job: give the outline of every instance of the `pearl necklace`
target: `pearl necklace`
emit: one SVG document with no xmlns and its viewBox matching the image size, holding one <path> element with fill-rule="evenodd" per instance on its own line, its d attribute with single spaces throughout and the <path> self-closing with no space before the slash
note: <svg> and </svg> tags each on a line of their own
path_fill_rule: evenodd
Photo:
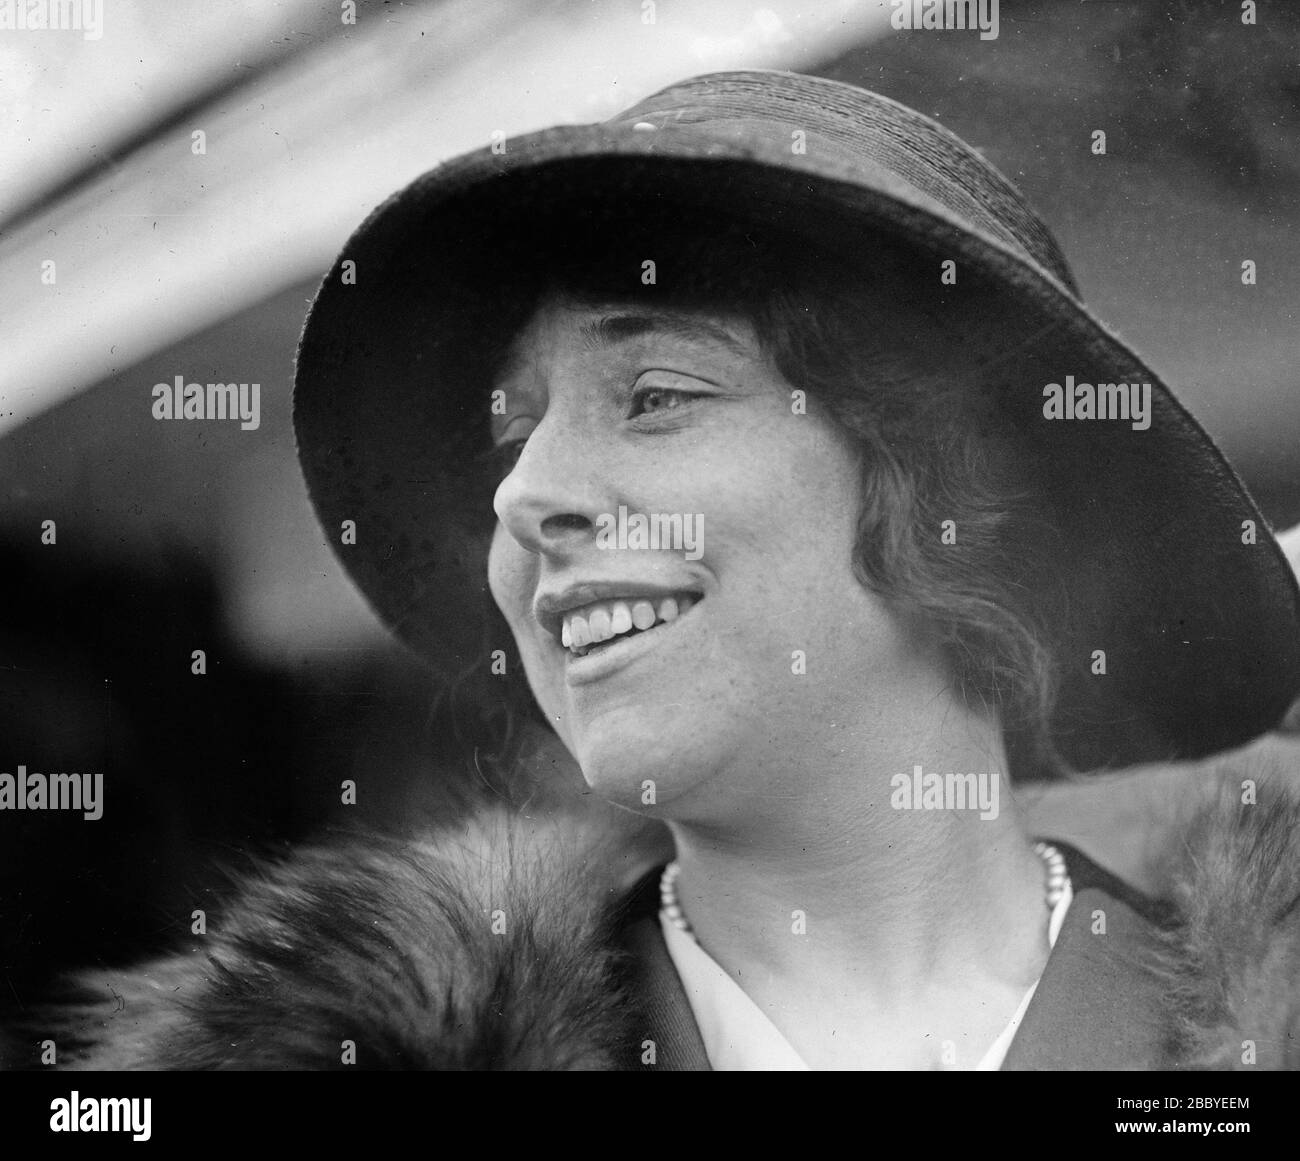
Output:
<svg viewBox="0 0 1300 1161">
<path fill-rule="evenodd" d="M 1064 857 L 1057 848 L 1044 842 L 1036 842 L 1033 849 L 1043 862 L 1046 870 L 1045 901 L 1049 911 L 1054 910 L 1066 891 L 1069 881 Z M 660 879 L 660 895 L 662 912 L 673 926 L 694 938 L 695 934 L 680 905 L 677 894 L 676 881 L 680 872 L 680 865 L 675 860 L 665 867 Z"/>
</svg>

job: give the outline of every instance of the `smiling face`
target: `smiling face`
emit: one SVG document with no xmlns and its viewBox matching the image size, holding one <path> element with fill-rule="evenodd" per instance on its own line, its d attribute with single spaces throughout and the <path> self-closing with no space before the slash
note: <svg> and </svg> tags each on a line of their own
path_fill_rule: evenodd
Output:
<svg viewBox="0 0 1300 1161">
<path fill-rule="evenodd" d="M 763 790 L 753 779 L 796 777 L 812 746 L 827 744 L 828 732 L 862 720 L 864 705 L 885 715 L 924 655 L 911 628 L 853 576 L 852 558 L 861 484 L 856 449 L 844 432 L 813 405 L 792 408 L 792 388 L 768 358 L 748 322 L 656 307 L 583 305 L 553 296 L 545 299 L 517 340 L 496 385 L 504 394 L 504 414 L 493 416 L 493 436 L 508 462 L 494 501 L 499 522 L 489 557 L 489 586 L 516 638 L 532 691 L 594 790 L 613 802 L 671 818 L 720 818 L 744 809 L 746 796 Z M 647 803 L 644 782 L 654 782 L 654 804 Z"/>
</svg>

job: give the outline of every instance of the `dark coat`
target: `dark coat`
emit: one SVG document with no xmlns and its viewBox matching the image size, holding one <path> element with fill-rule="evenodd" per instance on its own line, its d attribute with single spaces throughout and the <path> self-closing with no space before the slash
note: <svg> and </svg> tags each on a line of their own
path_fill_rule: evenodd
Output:
<svg viewBox="0 0 1300 1161">
<path fill-rule="evenodd" d="M 656 876 L 632 873 L 623 836 L 592 837 L 564 824 L 526 829 L 498 812 L 422 840 L 362 839 L 308 849 L 247 879 L 226 915 L 188 951 L 128 970 L 84 972 L 65 1001 L 22 1030 L 21 1043 L 55 1039 L 62 1067 L 101 1069 L 708 1069 L 703 1044 L 657 925 Z M 1224 765 L 1224 799 L 1201 810 L 1171 844 L 1167 899 L 1141 897 L 1074 851 L 1067 851 L 1076 897 L 1003 1068 L 1008 1069 L 1294 1069 L 1300 1066 L 1300 803 L 1262 749 L 1241 750 Z M 1260 779 L 1260 805 L 1241 805 L 1241 780 Z M 10 1047 L 10 1065 L 35 1064 L 34 1053 Z"/>
</svg>

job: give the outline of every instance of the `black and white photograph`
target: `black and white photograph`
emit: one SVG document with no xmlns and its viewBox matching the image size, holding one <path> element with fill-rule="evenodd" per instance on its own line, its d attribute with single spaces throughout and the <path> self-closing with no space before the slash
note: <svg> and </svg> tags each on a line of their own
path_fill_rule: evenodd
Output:
<svg viewBox="0 0 1300 1161">
<path fill-rule="evenodd" d="M 70 1133 L 160 1142 L 165 1090 L 202 1102 L 206 1081 L 155 1089 L 144 1073 L 340 1071 L 1122 1072 L 1032 1100 L 1086 1100 L 1097 1137 L 1249 1135 L 1275 1074 L 1300 1066 L 1300 3 L 1276 0 L 0 0 L 0 1070 L 44 1077 L 11 1111 L 47 1140 Z M 1233 1073 L 1195 1086 L 1169 1076 Z"/>
</svg>

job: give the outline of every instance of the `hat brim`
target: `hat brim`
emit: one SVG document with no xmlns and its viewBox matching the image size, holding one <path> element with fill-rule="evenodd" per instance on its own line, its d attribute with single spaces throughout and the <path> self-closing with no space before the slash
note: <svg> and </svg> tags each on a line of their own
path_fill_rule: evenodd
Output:
<svg viewBox="0 0 1300 1161">
<path fill-rule="evenodd" d="M 1061 754 L 1080 770 L 1207 754 L 1245 741 L 1274 726 L 1300 690 L 1300 591 L 1262 515 L 1214 443 L 1139 357 L 1092 316 L 1062 279 L 1034 261 L 1013 238 L 971 223 L 886 168 L 826 150 L 800 155 L 770 136 L 704 125 L 646 130 L 623 124 L 553 128 L 466 155 L 427 173 L 379 207 L 351 237 L 313 302 L 298 351 L 294 414 L 299 451 L 311 499 L 346 569 L 392 631 L 444 673 L 460 672 L 506 644 L 486 590 L 485 552 L 494 524 L 489 483 L 473 467 L 487 440 L 486 383 L 473 383 L 485 327 L 499 314 L 516 269 L 527 266 L 529 232 L 575 227 L 604 207 L 662 203 L 679 211 L 729 215 L 839 254 L 868 256 L 883 240 L 909 247 L 924 263 L 956 262 L 963 288 L 993 317 L 1014 321 L 1022 337 L 1010 362 L 995 340 L 969 353 L 972 386 L 994 393 L 998 414 L 1042 488 L 1060 535 L 1055 574 L 1042 584 L 1062 684 L 1052 732 Z M 1043 387 L 1070 374 L 1078 381 L 1151 384 L 1151 422 L 1145 431 L 1121 421 L 1047 420 L 1043 415 Z M 346 520 L 356 521 L 356 544 L 342 544 L 336 532 Z"/>
</svg>

